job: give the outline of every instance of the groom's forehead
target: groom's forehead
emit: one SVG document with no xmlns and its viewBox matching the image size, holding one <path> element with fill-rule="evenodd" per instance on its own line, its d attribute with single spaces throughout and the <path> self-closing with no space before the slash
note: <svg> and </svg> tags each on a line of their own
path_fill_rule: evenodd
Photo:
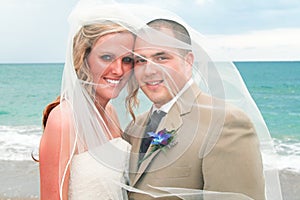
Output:
<svg viewBox="0 0 300 200">
<path fill-rule="evenodd" d="M 134 51 L 135 54 L 149 57 L 147 56 L 152 56 L 160 54 L 176 53 L 177 51 L 177 49 L 163 46 L 155 45 L 149 43 L 143 40 L 138 41 L 138 39 L 135 44 Z"/>
<path fill-rule="evenodd" d="M 148 27 L 139 31 L 136 37 L 135 45 L 135 49 L 138 49 L 143 47 L 147 48 L 152 47 L 157 47 L 162 48 L 166 47 L 167 48 L 172 47 L 176 47 L 176 44 L 178 44 L 178 39 L 176 39 L 172 30 L 170 29 L 165 28 L 155 29 Z"/>
<path fill-rule="evenodd" d="M 152 49 L 160 49 L 165 47 L 163 47 L 158 45 L 150 41 L 146 41 L 146 40 L 140 38 L 136 38 L 135 44 L 134 46 L 134 50 Z"/>
</svg>

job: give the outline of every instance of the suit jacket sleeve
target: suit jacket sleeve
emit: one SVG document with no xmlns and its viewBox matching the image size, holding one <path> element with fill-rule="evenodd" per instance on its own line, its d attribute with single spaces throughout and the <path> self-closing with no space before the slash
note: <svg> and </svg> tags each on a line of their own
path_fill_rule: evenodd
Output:
<svg viewBox="0 0 300 200">
<path fill-rule="evenodd" d="M 204 190 L 215 191 L 227 191 L 241 193 L 246 195 L 256 200 L 261 200 L 265 199 L 264 183 L 263 168 L 260 150 L 259 147 L 259 142 L 254 127 L 246 115 L 241 111 L 233 107 L 226 115 L 225 120 L 224 127 L 220 136 L 214 147 L 208 155 L 203 160 L 203 166 Z"/>
<path fill-rule="evenodd" d="M 130 122 L 122 134 L 121 137 L 130 144 L 131 144 L 131 138 L 129 134 L 128 134 L 130 129 L 131 129 L 132 126 L 134 122 L 132 122 L 134 121 Z"/>
</svg>

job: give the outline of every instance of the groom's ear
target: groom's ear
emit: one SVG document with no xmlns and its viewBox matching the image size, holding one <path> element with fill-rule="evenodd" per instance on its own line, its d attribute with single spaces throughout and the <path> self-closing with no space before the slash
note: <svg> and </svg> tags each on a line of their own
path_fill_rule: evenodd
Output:
<svg viewBox="0 0 300 200">
<path fill-rule="evenodd" d="M 192 73 L 192 68 L 194 61 L 194 54 L 190 51 L 186 54 L 185 59 L 185 63 L 186 71 L 189 72 L 187 73 L 191 75 Z"/>
<path fill-rule="evenodd" d="M 190 51 L 186 54 L 185 58 L 185 62 L 192 67 L 194 60 L 194 54 Z"/>
</svg>

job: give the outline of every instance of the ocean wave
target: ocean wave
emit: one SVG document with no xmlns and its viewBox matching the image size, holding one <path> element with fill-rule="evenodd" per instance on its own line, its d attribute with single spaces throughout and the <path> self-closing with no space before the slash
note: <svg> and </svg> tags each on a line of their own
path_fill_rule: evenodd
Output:
<svg viewBox="0 0 300 200">
<path fill-rule="evenodd" d="M 282 140 L 278 139 L 274 139 L 274 145 L 276 153 L 276 154 L 272 156 L 270 155 L 263 155 L 267 161 L 268 164 L 279 169 L 280 170 L 285 170 L 292 171 L 300 173 L 300 141 L 297 139 L 286 138 Z"/>
<path fill-rule="evenodd" d="M 36 152 L 38 148 L 42 132 L 42 128 L 38 126 L 0 126 L 0 160 L 32 160 L 31 155 L 32 152 Z"/>
<path fill-rule="evenodd" d="M 40 140 L 42 133 L 42 127 L 33 125 L 31 126 L 0 126 L 0 160 L 32 160 L 31 155 L 32 152 L 38 155 L 38 148 Z M 275 155 L 271 155 L 267 153 L 263 155 L 264 162 L 268 166 L 275 167 L 281 170 L 287 170 L 291 171 L 300 172 L 300 140 L 294 139 L 274 139 L 275 150 L 277 154 Z"/>
</svg>

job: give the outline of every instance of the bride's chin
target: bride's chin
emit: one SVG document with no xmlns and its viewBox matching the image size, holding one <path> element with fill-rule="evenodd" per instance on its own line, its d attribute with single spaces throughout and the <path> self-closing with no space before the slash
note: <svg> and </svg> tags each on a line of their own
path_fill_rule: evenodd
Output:
<svg viewBox="0 0 300 200">
<path fill-rule="evenodd" d="M 110 98 L 110 99 L 114 99 L 118 97 L 120 93 L 120 92 L 119 88 L 117 91 L 117 89 L 111 93 Z"/>
</svg>

